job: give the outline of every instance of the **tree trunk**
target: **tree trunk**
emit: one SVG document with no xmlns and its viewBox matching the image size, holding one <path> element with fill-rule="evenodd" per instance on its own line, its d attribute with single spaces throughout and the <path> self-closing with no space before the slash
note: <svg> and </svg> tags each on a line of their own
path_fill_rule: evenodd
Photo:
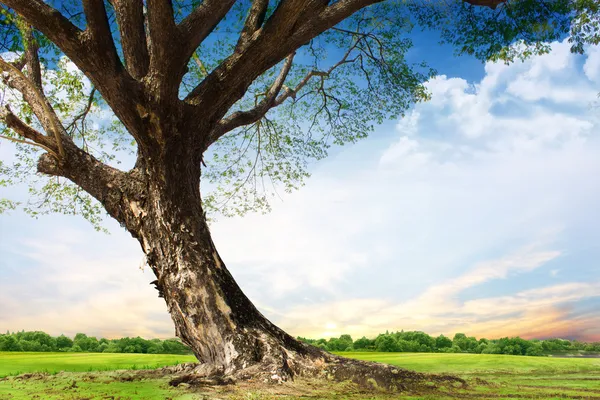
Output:
<svg viewBox="0 0 600 400">
<path fill-rule="evenodd" d="M 140 219 L 139 229 L 133 233 L 138 239 L 157 278 L 154 283 L 165 301 L 174 323 L 177 336 L 191 348 L 207 373 L 232 374 L 251 367 L 258 367 L 273 375 L 280 377 L 294 375 L 294 360 L 307 359 L 313 360 L 327 354 L 316 348 L 301 343 L 274 325 L 263 316 L 241 290 L 221 259 L 213 243 L 200 200 L 199 185 L 199 176 L 180 176 L 175 179 L 157 178 L 155 173 L 150 175 L 148 190 L 143 204 L 132 202 L 129 207 Z"/>
</svg>

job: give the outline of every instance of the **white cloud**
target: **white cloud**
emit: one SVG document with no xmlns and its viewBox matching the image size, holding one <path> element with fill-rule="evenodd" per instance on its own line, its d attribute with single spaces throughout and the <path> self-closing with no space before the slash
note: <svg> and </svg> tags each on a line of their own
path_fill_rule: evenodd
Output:
<svg viewBox="0 0 600 400">
<path fill-rule="evenodd" d="M 479 336 L 493 336 L 512 334 L 533 337 L 555 335 L 552 330 L 557 327 L 576 335 L 578 326 L 588 326 L 588 321 L 577 321 L 568 330 L 569 320 L 567 316 L 557 311 L 557 307 L 572 302 L 599 297 L 600 282 L 584 283 L 566 283 L 521 291 L 510 295 L 464 300 L 457 297 L 463 290 L 497 279 L 505 279 L 510 274 L 522 274 L 540 267 L 558 256 L 558 252 L 538 252 L 525 249 L 523 251 L 502 259 L 482 263 L 459 277 L 431 287 L 418 297 L 399 303 L 377 299 L 363 299 L 343 300 L 320 304 L 316 306 L 302 306 L 291 309 L 279 322 L 286 328 L 295 330 L 297 334 L 315 337 L 336 336 L 341 332 L 357 335 L 374 335 L 389 329 L 424 330 L 432 334 L 450 334 L 460 331 Z M 525 332 L 515 329 L 509 324 L 517 324 L 520 328 L 529 327 Z M 587 329 L 595 335 L 600 334 L 600 330 Z M 331 331 L 329 326 L 337 326 L 339 330 Z M 540 321 L 545 321 L 546 325 L 536 326 Z"/>
<path fill-rule="evenodd" d="M 597 84 L 600 83 L 600 48 L 595 46 L 588 49 L 588 56 L 585 63 L 583 67 L 584 72 L 587 78 L 591 81 Z"/>
</svg>

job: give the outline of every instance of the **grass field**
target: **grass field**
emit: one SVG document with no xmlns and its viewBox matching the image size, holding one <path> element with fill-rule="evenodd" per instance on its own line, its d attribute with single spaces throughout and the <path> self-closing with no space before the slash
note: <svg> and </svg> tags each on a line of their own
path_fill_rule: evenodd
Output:
<svg viewBox="0 0 600 400">
<path fill-rule="evenodd" d="M 190 357 L 163 355 L 58 353 L 0 353 L 0 375 L 7 376 L 0 379 L 0 399 L 119 399 L 180 400 L 203 399 L 261 400 L 290 399 L 365 399 L 378 400 L 401 399 L 551 399 L 600 399 L 600 359 L 575 359 L 490 355 L 406 353 L 346 353 L 342 355 L 366 360 L 383 362 L 422 372 L 435 373 L 448 373 L 462 377 L 469 383 L 467 388 L 425 386 L 411 392 L 389 394 L 376 390 L 365 391 L 351 384 L 330 383 L 321 381 L 301 380 L 281 385 L 266 385 L 260 382 L 242 382 L 232 386 L 191 388 L 187 387 L 170 388 L 167 377 L 136 371 L 110 371 L 117 369 L 134 367 L 140 369 L 191 361 Z M 14 376 L 20 372 L 37 372 L 80 371 Z"/>
<path fill-rule="evenodd" d="M 52 374 L 62 371 L 69 372 L 78 372 L 101 371 L 123 369 L 150 369 L 187 362 L 196 362 L 195 356 L 160 354 L 126 354 L 104 353 L 62 353 L 0 352 L 0 378 L 10 375 L 16 375 L 33 372 L 44 372 Z"/>
<path fill-rule="evenodd" d="M 536 357 L 501 355 L 480 354 L 410 353 L 347 352 L 337 354 L 347 357 L 370 361 L 385 363 L 421 372 L 434 373 L 446 373 L 459 374 L 500 373 L 504 372 L 513 374 L 522 373 L 578 373 L 593 372 L 600 373 L 600 358 L 568 358 Z"/>
</svg>

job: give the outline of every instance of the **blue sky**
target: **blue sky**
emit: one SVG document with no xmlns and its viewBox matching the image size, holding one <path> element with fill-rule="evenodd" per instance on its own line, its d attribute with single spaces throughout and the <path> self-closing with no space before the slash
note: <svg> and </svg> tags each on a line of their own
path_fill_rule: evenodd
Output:
<svg viewBox="0 0 600 400">
<path fill-rule="evenodd" d="M 273 204 L 273 213 L 218 220 L 211 228 L 221 255 L 247 294 L 269 318 L 296 336 L 321 337 L 346 333 L 370 336 L 386 330 L 422 330 L 431 334 L 462 332 L 480 337 L 515 335 L 544 338 L 552 336 L 600 340 L 600 178 L 600 109 L 596 99 L 600 88 L 600 51 L 592 48 L 587 56 L 572 55 L 566 42 L 552 44 L 553 53 L 509 66 L 453 57 L 450 49 L 440 48 L 430 36 L 420 35 L 412 54 L 416 60 L 425 56 L 441 75 L 427 83 L 433 100 L 412 108 L 405 118 L 379 126 L 369 139 L 336 151 L 329 158 L 313 166 L 313 174 L 305 187 Z M 95 232 L 87 223 L 77 217 L 47 216 L 34 220 L 16 212 L 0 217 L 0 330 L 44 330 L 52 334 L 84 332 L 105 337 L 140 335 L 146 337 L 171 337 L 175 333 L 165 306 L 148 283 L 154 279 L 136 242 L 113 221 L 105 222 L 112 235 Z M 10 159 L 11 146 L 0 144 L 0 159 Z M 7 190 L 12 197 L 27 197 L 21 188 Z"/>
</svg>

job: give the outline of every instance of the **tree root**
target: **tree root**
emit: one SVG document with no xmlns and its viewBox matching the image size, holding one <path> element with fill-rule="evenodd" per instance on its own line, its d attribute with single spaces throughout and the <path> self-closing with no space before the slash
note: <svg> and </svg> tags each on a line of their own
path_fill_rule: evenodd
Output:
<svg viewBox="0 0 600 400">
<path fill-rule="evenodd" d="M 328 381 L 339 382 L 350 381 L 365 389 L 377 389 L 389 391 L 420 391 L 424 389 L 433 390 L 440 387 L 451 389 L 463 389 L 467 387 L 467 382 L 460 378 L 450 375 L 428 374 L 416 372 L 386 364 L 350 359 L 323 352 L 322 357 L 316 359 L 299 356 L 292 357 L 288 356 L 279 358 L 278 362 L 272 358 L 228 374 L 222 374 L 215 370 L 201 364 L 195 366 L 189 365 L 177 372 L 170 382 L 171 387 L 184 383 L 191 386 L 222 385 L 233 384 L 237 381 L 256 381 L 266 383 L 282 383 L 297 377 L 323 379 Z"/>
</svg>

